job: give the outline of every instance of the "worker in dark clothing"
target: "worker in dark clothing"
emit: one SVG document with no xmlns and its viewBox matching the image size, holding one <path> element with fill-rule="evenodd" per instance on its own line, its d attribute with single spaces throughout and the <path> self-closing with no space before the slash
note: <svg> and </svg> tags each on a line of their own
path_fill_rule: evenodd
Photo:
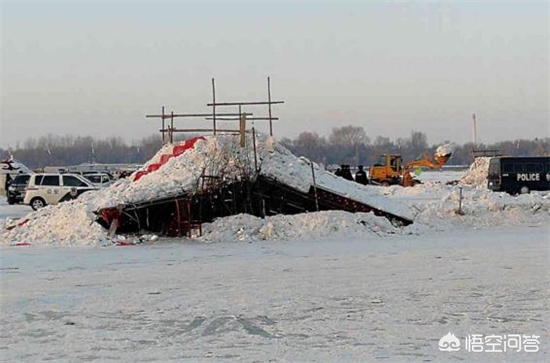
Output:
<svg viewBox="0 0 550 363">
<path fill-rule="evenodd" d="M 6 174 L 5 182 L 5 186 L 4 186 L 6 197 L 7 195 L 9 200 L 8 192 L 9 186 L 13 183 L 13 179 L 11 178 L 10 174 Z"/>
<path fill-rule="evenodd" d="M 358 183 L 365 185 L 369 182 L 368 181 L 366 173 L 363 169 L 363 165 L 359 165 L 358 168 L 358 170 L 355 175 L 355 181 Z"/>
<path fill-rule="evenodd" d="M 347 180 L 353 181 L 354 180 L 350 169 L 350 165 L 346 165 L 348 164 L 342 166 L 344 167 L 342 170 L 342 177 Z"/>
<path fill-rule="evenodd" d="M 344 168 L 344 165 L 341 165 L 339 169 L 338 167 L 335 173 L 335 175 L 340 177 L 342 176 L 342 172 Z"/>
<path fill-rule="evenodd" d="M 9 187 L 12 183 L 13 181 L 10 174 L 6 174 L 5 183 L 5 189 L 6 193 Z"/>
</svg>

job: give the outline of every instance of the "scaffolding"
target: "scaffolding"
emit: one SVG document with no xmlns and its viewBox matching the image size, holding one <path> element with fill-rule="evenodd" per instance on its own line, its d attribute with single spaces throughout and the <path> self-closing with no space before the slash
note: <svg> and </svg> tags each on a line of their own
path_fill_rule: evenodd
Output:
<svg viewBox="0 0 550 363">
<path fill-rule="evenodd" d="M 242 138 L 246 130 L 246 123 L 249 121 L 269 121 L 269 135 L 273 137 L 273 122 L 280 118 L 273 116 L 272 105 L 283 104 L 285 101 L 273 101 L 271 98 L 271 86 L 270 77 L 267 77 L 267 101 L 249 101 L 227 102 L 216 102 L 216 90 L 215 79 L 212 77 L 212 102 L 206 105 L 211 108 L 211 113 L 174 113 L 173 111 L 167 113 L 164 106 L 161 107 L 161 113 L 157 114 L 145 115 L 146 118 L 161 119 L 161 126 L 160 131 L 162 135 L 162 141 L 163 145 L 167 143 L 174 143 L 174 133 L 211 133 L 214 135 L 221 133 L 241 134 Z M 212 122 L 212 127 L 194 128 L 175 128 L 174 121 L 178 118 L 202 118 Z M 243 111 L 244 106 L 268 106 L 268 115 L 255 117 L 253 113 Z M 219 128 L 218 123 L 226 121 L 239 121 L 239 128 Z M 226 112 L 218 113 L 218 108 L 237 107 L 237 112 Z"/>
</svg>

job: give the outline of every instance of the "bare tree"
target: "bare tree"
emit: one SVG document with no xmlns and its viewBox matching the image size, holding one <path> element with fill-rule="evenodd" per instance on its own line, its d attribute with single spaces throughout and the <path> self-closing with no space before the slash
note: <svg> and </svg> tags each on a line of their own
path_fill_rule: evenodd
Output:
<svg viewBox="0 0 550 363">
<path fill-rule="evenodd" d="M 363 127 L 349 125 L 338 128 L 333 128 L 331 135 L 329 137 L 329 142 L 334 145 L 337 145 L 345 147 L 355 147 L 362 144 L 367 145 L 371 142 L 365 131 Z"/>
</svg>

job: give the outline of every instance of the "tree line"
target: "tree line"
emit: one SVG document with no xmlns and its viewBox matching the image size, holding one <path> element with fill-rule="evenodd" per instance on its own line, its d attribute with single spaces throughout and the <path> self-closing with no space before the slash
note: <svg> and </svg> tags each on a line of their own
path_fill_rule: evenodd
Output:
<svg viewBox="0 0 550 363">
<path fill-rule="evenodd" d="M 162 140 L 160 135 L 149 136 L 129 145 L 120 137 L 112 137 L 101 139 L 88 136 L 79 136 L 67 135 L 63 136 L 49 135 L 38 138 L 30 138 L 12 148 L 6 150 L 0 149 L 0 155 L 2 159 L 13 157 L 32 169 L 48 166 L 59 166 L 78 165 L 84 163 L 121 163 L 140 164 L 150 159 L 162 146 Z"/>
<path fill-rule="evenodd" d="M 150 159 L 162 146 L 161 135 L 153 135 L 128 144 L 120 136 L 100 139 L 89 136 L 49 135 L 35 139 L 30 138 L 8 150 L 0 148 L 0 157 L 3 159 L 12 156 L 31 168 L 50 166 L 76 165 L 84 163 L 143 163 Z M 327 137 L 314 132 L 302 132 L 295 139 L 284 138 L 279 141 L 297 156 L 303 156 L 318 163 L 326 165 L 343 164 L 368 166 L 377 162 L 381 154 L 401 154 L 406 161 L 415 159 L 422 154 L 433 155 L 440 144 L 429 145 L 425 133 L 413 130 L 409 136 L 393 140 L 384 136 L 369 137 L 363 127 L 351 126 L 335 127 Z M 550 137 L 540 139 L 503 141 L 492 144 L 478 144 L 468 143 L 461 145 L 453 144 L 453 154 L 448 164 L 453 165 L 467 165 L 472 163 L 472 149 L 485 149 L 498 150 L 502 155 L 521 156 L 550 155 Z"/>
<path fill-rule="evenodd" d="M 473 150 L 494 150 L 503 155 L 512 156 L 527 156 L 550 155 L 550 137 L 532 140 L 522 139 L 497 142 L 492 144 L 475 143 L 456 144 L 446 141 L 442 143 L 430 145 L 424 132 L 412 131 L 408 137 L 398 138 L 394 140 L 384 136 L 376 136 L 373 140 L 369 137 L 363 127 L 353 126 L 344 126 L 338 128 L 334 128 L 328 137 L 322 136 L 315 132 L 302 132 L 294 139 L 284 138 L 280 142 L 295 154 L 300 156 L 304 156 L 314 161 L 325 165 L 342 164 L 369 166 L 377 162 L 381 154 L 401 154 L 405 161 L 413 160 L 424 154 L 433 156 L 438 146 L 445 144 L 453 144 L 453 153 L 448 165 L 470 165 L 473 159 Z"/>
</svg>

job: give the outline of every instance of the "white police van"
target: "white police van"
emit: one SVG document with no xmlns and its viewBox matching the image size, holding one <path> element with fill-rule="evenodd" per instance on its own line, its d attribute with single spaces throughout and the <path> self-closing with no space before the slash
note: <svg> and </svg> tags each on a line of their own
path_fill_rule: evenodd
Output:
<svg viewBox="0 0 550 363">
<path fill-rule="evenodd" d="M 81 175 L 71 174 L 37 173 L 38 174 L 32 174 L 29 180 L 23 203 L 29 205 L 35 210 L 43 207 L 49 204 L 56 204 L 68 200 L 74 199 L 83 193 L 92 190 L 99 189 Z"/>
</svg>

